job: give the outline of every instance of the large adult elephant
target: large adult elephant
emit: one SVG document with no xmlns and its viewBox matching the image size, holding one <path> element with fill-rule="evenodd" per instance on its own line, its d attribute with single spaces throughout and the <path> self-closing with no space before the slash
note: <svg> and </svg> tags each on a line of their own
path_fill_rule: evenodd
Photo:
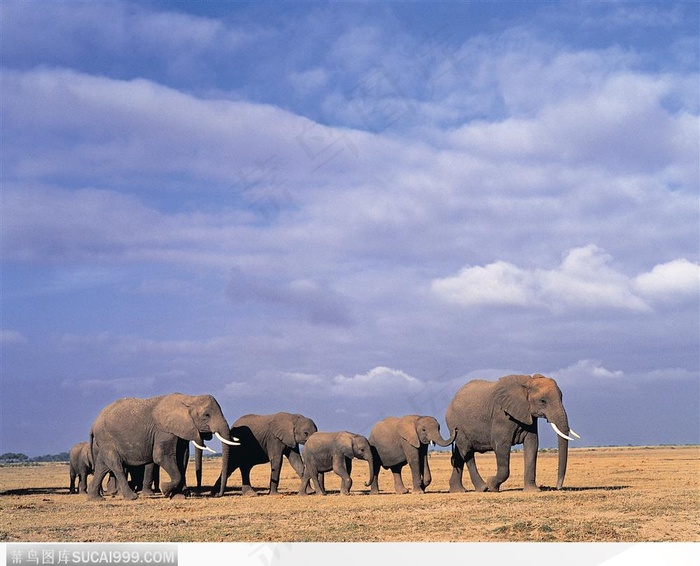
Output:
<svg viewBox="0 0 700 566">
<path fill-rule="evenodd" d="M 325 472 L 333 471 L 341 477 L 341 495 L 348 495 L 353 482 L 351 477 L 352 465 L 352 459 L 357 458 L 367 461 L 369 465 L 369 481 L 364 484 L 369 487 L 374 479 L 374 469 L 372 451 L 367 438 L 361 435 L 345 431 L 338 432 L 317 432 L 307 442 L 304 450 L 305 466 L 299 491 L 299 495 L 307 495 L 310 481 L 313 481 L 317 494 L 326 495 L 324 477 Z"/>
<path fill-rule="evenodd" d="M 567 463 L 569 434 L 578 437 L 569 427 L 567 415 L 562 402 L 562 394 L 555 380 L 539 374 L 532 375 L 508 375 L 494 382 L 479 380 L 470 381 L 458 390 L 447 409 L 446 421 L 450 430 L 458 429 L 453 448 L 450 492 L 465 491 L 462 482 L 462 475 L 465 462 L 476 491 L 499 491 L 500 485 L 509 478 L 511 445 L 524 444 L 524 490 L 539 490 L 535 482 L 537 453 L 539 444 L 537 418 L 546 418 L 559 436 L 558 449 L 558 471 L 557 490 L 563 486 Z M 474 458 L 475 452 L 495 451 L 498 471 L 484 483 L 477 469 Z"/>
<path fill-rule="evenodd" d="M 406 415 L 401 417 L 388 417 L 375 424 L 370 433 L 369 442 L 372 449 L 374 466 L 374 480 L 371 486 L 371 494 L 378 494 L 378 478 L 380 466 L 393 472 L 395 492 L 403 495 L 408 492 L 402 481 L 401 470 L 408 463 L 411 470 L 413 493 L 423 493 L 432 480 L 428 459 L 428 447 L 431 442 L 443 447 L 450 446 L 454 440 L 454 433 L 447 440 L 440 435 L 440 425 L 433 416 Z"/>
<path fill-rule="evenodd" d="M 240 440 L 241 446 L 229 451 L 228 475 L 219 477 L 213 489 L 222 492 L 221 478 L 229 475 L 239 467 L 241 471 L 242 483 L 242 494 L 247 495 L 256 495 L 250 481 L 250 471 L 255 465 L 271 463 L 269 494 L 277 494 L 283 457 L 285 456 L 297 474 L 301 478 L 304 467 L 299 448 L 318 430 L 313 420 L 303 415 L 283 412 L 273 414 L 248 414 L 241 417 L 231 426 L 231 434 Z"/>
<path fill-rule="evenodd" d="M 178 393 L 149 398 L 122 398 L 104 408 L 93 423 L 91 431 L 91 451 L 96 472 L 87 493 L 90 499 L 101 499 L 100 488 L 105 475 L 111 472 L 115 475 L 118 488 L 125 499 L 135 499 L 137 495 L 128 484 L 125 472 L 126 466 L 139 466 L 154 463 L 164 469 L 170 477 L 171 482 L 161 482 L 161 492 L 168 497 L 183 491 L 185 483 L 184 454 L 191 442 L 204 449 L 204 440 L 210 440 L 214 434 L 222 441 L 222 476 L 227 478 L 228 455 L 229 447 L 238 443 L 231 440 L 229 427 L 216 399 L 212 395 L 189 396 Z M 220 496 L 225 488 L 225 482 L 222 482 Z"/>
<path fill-rule="evenodd" d="M 76 444 L 71 448 L 69 453 L 70 477 L 69 493 L 87 493 L 87 476 L 93 473 L 93 464 L 90 450 L 90 446 L 88 442 L 84 441 Z M 76 490 L 76 479 L 78 480 L 77 491 Z"/>
</svg>

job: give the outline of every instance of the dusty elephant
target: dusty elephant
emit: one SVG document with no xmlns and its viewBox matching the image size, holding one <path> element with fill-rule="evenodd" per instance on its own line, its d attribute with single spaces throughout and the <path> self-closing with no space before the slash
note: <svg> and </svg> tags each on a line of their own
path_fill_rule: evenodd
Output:
<svg viewBox="0 0 700 566">
<path fill-rule="evenodd" d="M 271 463 L 269 494 L 278 494 L 279 478 L 284 455 L 301 479 L 303 472 L 303 464 L 299 448 L 318 430 L 313 420 L 303 415 L 284 412 L 266 415 L 250 414 L 240 417 L 231 428 L 231 435 L 240 439 L 241 446 L 229 451 L 228 475 L 240 467 L 242 480 L 242 494 L 247 495 L 256 495 L 250 481 L 250 471 L 256 464 Z M 221 478 L 220 476 L 213 489 L 220 490 Z"/>
<path fill-rule="evenodd" d="M 569 427 L 567 415 L 562 402 L 562 394 L 555 380 L 539 375 L 507 375 L 494 382 L 479 380 L 468 382 L 455 395 L 446 411 L 446 421 L 450 430 L 458 429 L 453 448 L 450 492 L 464 491 L 462 475 L 465 462 L 476 491 L 499 491 L 500 485 L 509 478 L 511 445 L 524 444 L 524 486 L 526 490 L 539 490 L 535 482 L 537 453 L 539 444 L 537 418 L 546 418 L 560 437 L 558 445 L 558 490 L 563 485 L 567 464 L 569 434 L 578 437 Z M 498 471 L 484 483 L 477 469 L 474 458 L 475 452 L 495 451 Z"/>
<path fill-rule="evenodd" d="M 341 495 L 348 495 L 353 482 L 351 476 L 353 457 L 367 461 L 369 465 L 369 480 L 364 486 L 370 486 L 374 479 L 374 468 L 372 452 L 368 439 L 364 436 L 344 431 L 339 432 L 318 432 L 309 438 L 304 449 L 304 470 L 298 495 L 306 495 L 309 487 L 309 482 L 313 481 L 316 492 L 325 495 L 324 473 L 332 470 L 342 478 Z"/>
<path fill-rule="evenodd" d="M 450 446 L 454 439 L 454 433 L 447 440 L 440 435 L 440 425 L 433 416 L 408 415 L 400 417 L 388 417 L 380 421 L 372 428 L 369 438 L 374 464 L 374 480 L 371 487 L 371 493 L 378 494 L 378 478 L 380 467 L 391 470 L 394 478 L 394 485 L 396 494 L 404 494 L 408 492 L 402 481 L 401 470 L 408 463 L 411 470 L 413 493 L 423 493 L 432 480 L 428 459 L 428 447 L 431 442 L 443 447 Z"/>
<path fill-rule="evenodd" d="M 87 476 L 92 474 L 94 468 L 89 443 L 85 441 L 76 444 L 71 448 L 69 453 L 70 477 L 69 493 L 87 493 Z M 76 488 L 76 479 L 78 479 L 77 491 Z"/>
<path fill-rule="evenodd" d="M 122 398 L 104 408 L 94 422 L 91 431 L 91 448 L 95 470 L 95 474 L 88 490 L 88 498 L 101 499 L 100 489 L 104 476 L 110 472 L 114 473 L 119 491 L 125 499 L 136 499 L 136 494 L 128 484 L 125 472 L 126 466 L 139 466 L 154 463 L 163 468 L 170 477 L 171 482 L 161 483 L 161 492 L 168 497 L 183 491 L 185 483 L 184 470 L 185 454 L 191 441 L 198 447 L 204 448 L 204 439 L 210 439 L 214 433 L 222 442 L 222 476 L 227 477 L 228 454 L 229 446 L 238 444 L 231 440 L 229 427 L 215 398 L 210 395 L 192 396 L 175 393 L 168 395 L 143 399 L 137 398 Z M 220 495 L 226 489 L 223 481 Z"/>
</svg>

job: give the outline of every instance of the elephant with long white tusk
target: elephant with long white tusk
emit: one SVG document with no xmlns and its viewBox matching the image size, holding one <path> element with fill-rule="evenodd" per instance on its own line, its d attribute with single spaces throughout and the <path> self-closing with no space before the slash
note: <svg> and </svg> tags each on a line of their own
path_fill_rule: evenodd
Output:
<svg viewBox="0 0 700 566">
<path fill-rule="evenodd" d="M 447 410 L 446 421 L 451 430 L 458 429 L 453 447 L 452 472 L 450 479 L 450 492 L 459 492 L 465 490 L 461 480 L 465 463 L 476 491 L 499 491 L 500 485 L 509 478 L 511 446 L 522 443 L 524 447 L 524 486 L 526 490 L 538 490 L 535 480 L 537 454 L 539 445 L 537 419 L 546 418 L 558 436 L 558 465 L 557 490 L 562 488 L 567 468 L 568 442 L 581 437 L 569 427 L 567 415 L 562 402 L 562 394 L 555 380 L 539 374 L 532 375 L 511 375 L 503 377 L 495 382 L 476 380 L 467 383 L 456 393 Z M 497 470 L 495 475 L 484 482 L 477 469 L 474 454 L 492 451 L 496 452 Z"/>
<path fill-rule="evenodd" d="M 169 395 L 143 399 L 137 398 L 122 398 L 104 408 L 93 422 L 90 437 L 90 449 L 94 466 L 94 477 L 88 491 L 89 499 L 102 499 L 100 488 L 105 475 L 114 473 L 119 491 L 125 499 L 134 499 L 138 496 L 129 485 L 124 471 L 127 466 L 140 466 L 156 464 L 165 469 L 171 481 L 161 483 L 161 492 L 168 497 L 181 492 L 185 489 L 185 472 L 190 441 L 201 450 L 207 449 L 203 441 L 215 435 L 222 441 L 222 477 L 228 478 L 229 447 L 237 445 L 236 441 L 230 439 L 230 429 L 218 403 L 211 395 L 192 396 L 174 393 Z M 224 493 L 226 482 L 220 484 L 219 496 Z"/>
</svg>

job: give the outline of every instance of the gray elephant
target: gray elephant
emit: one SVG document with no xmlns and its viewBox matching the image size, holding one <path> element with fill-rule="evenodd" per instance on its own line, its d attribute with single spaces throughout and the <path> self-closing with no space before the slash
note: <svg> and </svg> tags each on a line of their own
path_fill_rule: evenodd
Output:
<svg viewBox="0 0 700 566">
<path fill-rule="evenodd" d="M 428 459 L 428 447 L 431 442 L 443 447 L 449 446 L 454 440 L 454 432 L 449 439 L 444 439 L 440 433 L 440 425 L 433 416 L 407 415 L 400 417 L 388 417 L 380 421 L 372 428 L 369 438 L 374 464 L 374 480 L 371 486 L 371 494 L 379 493 L 378 478 L 380 467 L 391 469 L 394 479 L 395 493 L 400 494 L 409 493 L 401 478 L 402 468 L 408 463 L 411 470 L 413 493 L 423 493 L 432 480 Z"/>
<path fill-rule="evenodd" d="M 278 494 L 279 478 L 284 455 L 301 479 L 304 467 L 299 449 L 318 429 L 313 420 L 303 415 L 284 412 L 266 415 L 250 414 L 240 417 L 231 428 L 231 434 L 240 440 L 241 446 L 229 451 L 228 475 L 240 467 L 242 479 L 242 494 L 247 495 L 257 495 L 250 484 L 250 472 L 254 465 L 271 463 L 269 494 Z M 213 489 L 220 490 L 221 476 L 217 481 Z"/>
<path fill-rule="evenodd" d="M 90 450 L 90 446 L 88 442 L 84 441 L 76 444 L 71 448 L 69 453 L 70 473 L 70 480 L 69 493 L 87 493 L 87 476 L 93 473 L 93 464 Z M 76 488 L 76 479 L 78 479 L 77 491 Z"/>
<path fill-rule="evenodd" d="M 167 395 L 143 399 L 137 398 L 122 398 L 104 408 L 93 423 L 91 431 L 91 449 L 95 470 L 88 492 L 89 499 L 102 499 L 100 488 L 105 475 L 111 472 L 115 475 L 119 491 L 125 499 L 135 499 L 137 495 L 128 484 L 125 472 L 126 466 L 139 466 L 154 463 L 163 468 L 170 477 L 171 482 L 161 483 L 161 492 L 169 498 L 185 489 L 185 454 L 191 442 L 204 450 L 204 440 L 210 439 L 215 434 L 222 443 L 222 477 L 227 477 L 228 453 L 230 447 L 238 443 L 230 438 L 230 430 L 216 399 L 210 395 L 192 396 L 175 393 Z M 225 487 L 224 480 L 219 495 L 223 494 Z"/>
<path fill-rule="evenodd" d="M 348 495 L 353 482 L 351 476 L 353 457 L 367 461 L 369 465 L 369 481 L 364 485 L 369 486 L 374 482 L 374 468 L 372 452 L 368 439 L 364 436 L 345 431 L 339 432 L 318 432 L 309 438 L 304 449 L 304 471 L 298 495 L 304 495 L 308 493 L 309 482 L 313 481 L 316 492 L 326 496 L 324 477 L 324 473 L 332 470 L 342 478 L 341 495 Z"/>
<path fill-rule="evenodd" d="M 503 377 L 495 382 L 480 380 L 471 381 L 458 390 L 448 407 L 446 414 L 446 421 L 450 430 L 458 429 L 453 448 L 450 492 L 465 491 L 462 482 L 462 475 L 465 462 L 476 491 L 497 491 L 509 476 L 511 445 L 524 444 L 524 490 L 538 490 L 535 480 L 537 454 L 539 445 L 537 419 L 546 418 L 559 436 L 558 451 L 558 471 L 557 490 L 562 487 L 567 467 L 568 441 L 573 439 L 569 434 L 579 438 L 577 434 L 569 428 L 568 418 L 562 402 L 562 394 L 555 380 L 539 374 L 532 375 L 511 375 Z M 497 474 L 484 482 L 477 469 L 474 458 L 475 452 L 482 452 L 495 451 L 497 463 Z"/>
</svg>

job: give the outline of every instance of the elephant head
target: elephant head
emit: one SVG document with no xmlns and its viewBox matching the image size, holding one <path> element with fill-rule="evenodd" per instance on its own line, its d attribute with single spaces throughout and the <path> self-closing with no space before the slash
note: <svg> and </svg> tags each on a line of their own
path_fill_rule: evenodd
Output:
<svg viewBox="0 0 700 566">
<path fill-rule="evenodd" d="M 280 413 L 273 418 L 271 425 L 271 429 L 274 435 L 286 445 L 290 448 L 294 448 L 299 444 L 304 444 L 311 434 L 315 433 L 318 430 L 313 420 L 300 414 Z"/>
<path fill-rule="evenodd" d="M 450 446 L 454 440 L 456 432 L 453 432 L 449 439 L 444 439 L 440 433 L 440 425 L 434 417 L 430 416 L 418 416 L 411 418 L 402 418 L 398 425 L 398 429 L 400 436 L 415 448 L 420 448 L 420 444 L 429 444 L 432 442 L 442 447 Z"/>
<path fill-rule="evenodd" d="M 500 408 L 514 420 L 527 425 L 532 425 L 535 419 L 544 418 L 549 422 L 559 437 L 558 442 L 558 472 L 557 489 L 562 487 L 566 471 L 568 454 L 568 441 L 573 439 L 570 435 L 579 436 L 569 428 L 568 419 L 562 400 L 562 393 L 555 381 L 540 374 L 536 374 L 532 376 L 507 376 L 500 379 L 497 383 L 495 394 L 495 405 Z"/>
<path fill-rule="evenodd" d="M 374 482 L 374 470 L 372 450 L 367 439 L 363 436 L 351 433 L 345 433 L 340 436 L 339 441 L 341 451 L 344 456 L 351 459 L 356 458 L 367 461 L 369 465 L 369 480 L 364 484 L 367 488 Z"/>
</svg>

